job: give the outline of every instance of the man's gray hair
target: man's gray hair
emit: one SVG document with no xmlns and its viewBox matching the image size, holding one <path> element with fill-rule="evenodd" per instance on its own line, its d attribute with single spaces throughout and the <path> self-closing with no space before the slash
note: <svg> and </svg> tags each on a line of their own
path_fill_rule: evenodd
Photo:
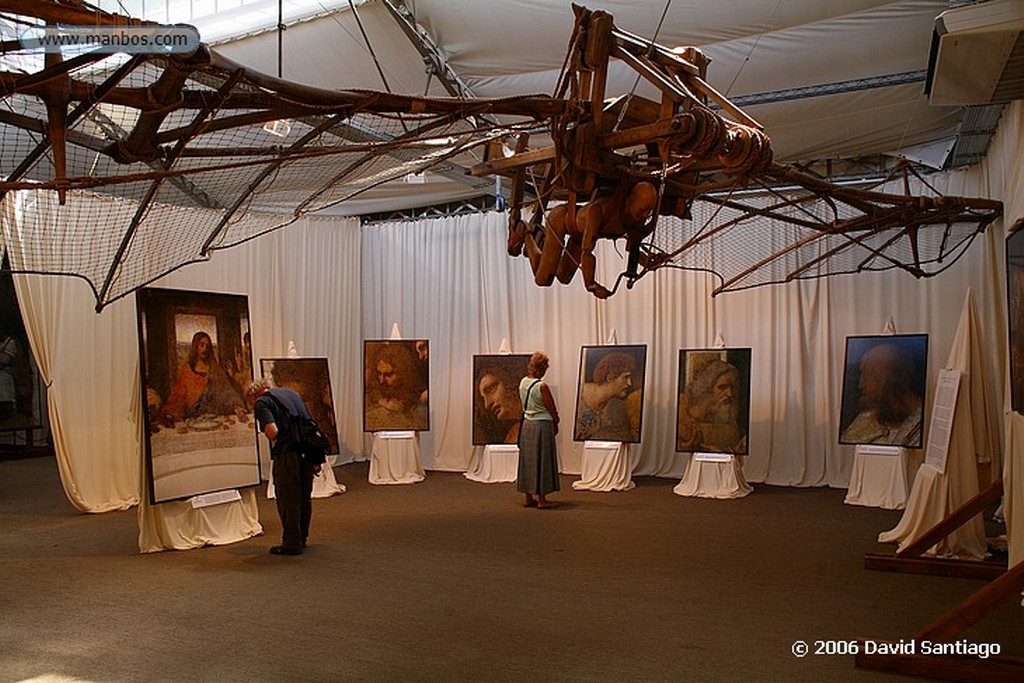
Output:
<svg viewBox="0 0 1024 683">
<path fill-rule="evenodd" d="M 712 388 L 719 378 L 727 374 L 732 374 L 738 378 L 739 372 L 735 365 L 719 359 L 713 359 L 701 367 L 684 389 L 685 395 L 690 402 L 695 402 L 712 394 Z"/>
<path fill-rule="evenodd" d="M 266 378 L 260 378 L 250 383 L 246 389 L 246 397 L 255 397 L 265 390 L 271 388 L 270 380 Z"/>
</svg>

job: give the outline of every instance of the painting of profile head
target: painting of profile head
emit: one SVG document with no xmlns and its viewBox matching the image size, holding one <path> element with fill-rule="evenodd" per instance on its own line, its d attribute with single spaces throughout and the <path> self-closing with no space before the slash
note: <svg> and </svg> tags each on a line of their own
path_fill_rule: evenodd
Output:
<svg viewBox="0 0 1024 683">
<path fill-rule="evenodd" d="M 612 346 L 582 346 L 574 426 L 574 441 L 598 440 L 639 443 L 641 434 L 646 355 L 647 347 L 643 345 L 616 345 Z"/>
<path fill-rule="evenodd" d="M 336 417 L 327 358 L 260 358 L 261 375 L 269 381 L 272 387 L 290 388 L 301 396 L 305 405 L 329 442 L 328 454 L 339 454 Z"/>
<path fill-rule="evenodd" d="M 1016 223 L 1006 242 L 1006 256 L 1009 335 L 1009 351 L 1011 410 L 1024 414 L 1024 219 Z"/>
<path fill-rule="evenodd" d="M 921 448 L 923 443 L 924 407 L 928 337 L 924 334 L 907 335 L 847 336 L 841 407 L 839 441 L 843 444 L 874 444 Z"/>
<path fill-rule="evenodd" d="M 676 452 L 707 452 L 746 455 L 748 450 L 751 348 L 717 348 L 679 350 L 679 372 L 677 388 Z"/>
<path fill-rule="evenodd" d="M 424 339 L 414 340 L 364 340 L 364 400 L 363 423 L 364 431 L 370 432 L 385 431 L 424 431 L 429 429 L 429 341 Z"/>
<path fill-rule="evenodd" d="M 530 354 L 473 355 L 473 445 L 510 444 L 517 443 L 522 409 L 519 394 L 519 383 L 526 375 Z"/>
<path fill-rule="evenodd" d="M 144 288 L 136 295 L 146 436 L 147 471 L 151 502 L 159 503 L 227 489 L 260 484 L 260 469 L 255 427 L 243 390 L 252 380 L 248 306 L 246 296 L 152 288 Z"/>
</svg>

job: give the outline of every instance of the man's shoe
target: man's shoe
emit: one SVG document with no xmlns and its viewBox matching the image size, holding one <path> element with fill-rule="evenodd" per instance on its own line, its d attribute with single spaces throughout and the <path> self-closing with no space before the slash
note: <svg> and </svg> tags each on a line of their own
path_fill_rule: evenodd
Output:
<svg viewBox="0 0 1024 683">
<path fill-rule="evenodd" d="M 303 552 L 302 548 L 298 547 L 292 547 L 279 545 L 277 546 L 273 546 L 269 549 L 270 554 L 279 555 L 301 555 Z"/>
</svg>

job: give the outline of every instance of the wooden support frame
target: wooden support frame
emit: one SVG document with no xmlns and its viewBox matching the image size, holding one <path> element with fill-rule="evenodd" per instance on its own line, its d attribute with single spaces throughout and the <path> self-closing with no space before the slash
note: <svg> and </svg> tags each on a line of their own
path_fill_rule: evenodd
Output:
<svg viewBox="0 0 1024 683">
<path fill-rule="evenodd" d="M 893 644 L 893 650 L 880 653 L 881 647 L 867 648 L 868 640 L 860 639 L 854 667 L 949 681 L 983 681 L 994 683 L 1016 683 L 1024 678 L 1024 658 L 993 656 L 983 658 L 969 654 L 933 654 L 932 643 L 953 643 L 966 629 L 980 621 L 1000 605 L 1010 599 L 1019 600 L 1024 588 L 1024 563 L 1019 563 L 1007 571 L 1006 565 L 998 562 L 922 557 L 923 553 L 999 499 L 1003 492 L 1002 479 L 973 497 L 894 556 L 872 553 L 865 554 L 865 568 L 910 573 L 990 580 L 988 584 L 916 634 L 912 640 Z"/>
<path fill-rule="evenodd" d="M 985 658 L 968 655 L 936 655 L 925 652 L 925 644 L 953 642 L 967 628 L 978 622 L 1007 600 L 1018 599 L 1024 588 L 1024 563 L 1019 563 L 919 632 L 911 642 L 914 651 L 909 653 L 889 654 L 868 653 L 865 640 L 860 640 L 858 652 L 855 656 L 855 667 L 865 669 L 954 681 L 985 681 L 989 683 L 1016 683 L 1024 678 L 1024 659 L 1017 657 L 992 656 Z"/>
<path fill-rule="evenodd" d="M 952 532 L 963 525 L 1001 497 L 1004 491 L 1001 478 L 985 490 L 977 494 L 918 538 L 894 555 L 879 553 L 866 553 L 864 561 L 865 569 L 992 580 L 1005 572 L 1007 566 L 1002 562 L 979 560 L 963 560 L 924 556 L 925 552 Z"/>
</svg>

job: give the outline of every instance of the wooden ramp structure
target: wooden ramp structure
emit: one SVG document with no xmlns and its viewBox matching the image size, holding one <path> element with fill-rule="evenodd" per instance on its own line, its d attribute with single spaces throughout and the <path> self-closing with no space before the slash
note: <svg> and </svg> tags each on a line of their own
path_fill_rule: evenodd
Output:
<svg viewBox="0 0 1024 683">
<path fill-rule="evenodd" d="M 865 569 L 987 580 L 988 584 L 914 635 L 911 640 L 889 645 L 893 651 L 886 651 L 886 647 L 867 648 L 867 639 L 859 639 L 855 667 L 949 681 L 1008 683 L 1024 680 L 1024 657 L 981 656 L 957 651 L 970 649 L 966 642 L 957 643 L 957 639 L 970 627 L 1010 600 L 1019 601 L 1024 590 L 1024 563 L 1019 563 L 1007 571 L 1006 562 L 934 557 L 923 555 L 930 548 L 992 504 L 999 500 L 1003 492 L 1002 480 L 998 480 L 978 494 L 896 554 L 869 553 L 865 555 Z M 947 648 L 956 654 L 933 654 Z"/>
</svg>

